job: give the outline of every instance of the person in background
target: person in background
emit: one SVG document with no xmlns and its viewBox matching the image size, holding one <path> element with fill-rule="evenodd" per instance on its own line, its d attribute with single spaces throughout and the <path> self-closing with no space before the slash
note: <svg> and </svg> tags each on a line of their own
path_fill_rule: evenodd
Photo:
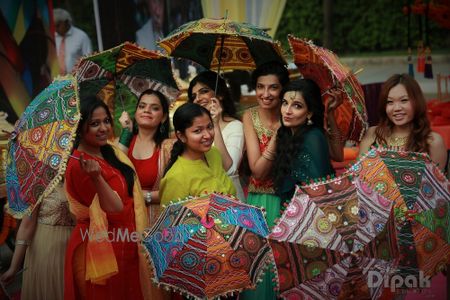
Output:
<svg viewBox="0 0 450 300">
<path fill-rule="evenodd" d="M 429 154 L 431 159 L 444 171 L 447 160 L 447 150 L 442 137 L 437 133 L 432 131 L 430 125 L 427 115 L 427 111 L 425 98 L 419 85 L 416 80 L 407 74 L 394 74 L 383 85 L 381 89 L 378 108 L 379 124 L 370 128 L 359 145 L 360 149 L 359 153 L 363 154 L 369 150 L 371 146 L 377 146 L 399 147 L 407 151 L 420 152 L 424 152 Z"/>
<path fill-rule="evenodd" d="M 70 214 L 68 203 L 64 191 L 62 183 L 59 183 L 49 195 L 43 199 L 41 203 L 35 208 L 31 216 L 24 216 L 21 221 L 17 234 L 14 252 L 9 269 L 0 277 L 0 280 L 6 284 L 11 281 L 20 269 L 25 256 L 21 293 L 21 299 L 25 300 L 30 299 L 44 300 L 49 299 L 63 299 L 64 295 L 64 266 L 66 247 L 75 223 Z"/>
<path fill-rule="evenodd" d="M 136 32 L 136 43 L 140 46 L 144 47 L 150 50 L 160 50 L 156 43 L 160 39 L 164 37 L 164 24 L 165 0 L 146 0 L 148 16 L 149 18 L 145 24 L 138 30 Z"/>
<path fill-rule="evenodd" d="M 321 178 L 334 173 L 330 160 L 329 149 L 327 138 L 324 132 L 324 106 L 321 100 L 321 94 L 320 89 L 312 80 L 303 79 L 292 81 L 285 86 L 280 95 L 281 99 L 281 126 L 277 131 L 276 153 L 272 171 L 272 175 L 276 192 L 283 202 L 291 199 L 294 193 L 296 184 L 308 183 L 312 179 Z"/>
<path fill-rule="evenodd" d="M 91 40 L 85 32 L 74 26 L 70 13 L 63 9 L 59 8 L 54 8 L 53 13 L 55 28 L 55 41 L 60 71 L 60 75 L 71 73 L 74 66 L 80 58 L 89 54 L 92 52 Z"/>
<path fill-rule="evenodd" d="M 112 132 L 112 117 L 106 104 L 93 96 L 81 100 L 80 110 L 81 118 L 77 131 L 74 154 L 69 160 L 65 175 L 65 187 L 71 213 L 76 217 L 76 224 L 69 241 L 66 253 L 64 281 L 64 299 L 143 299 L 151 275 L 138 239 L 132 238 L 136 232 L 139 237 L 148 226 L 148 218 L 140 185 L 135 175 L 135 171 L 132 164 L 126 155 L 116 147 L 107 142 Z M 129 232 L 129 238 L 119 238 L 119 232 Z"/>
<path fill-rule="evenodd" d="M 232 181 L 226 174 L 223 168 L 221 156 L 218 150 L 212 146 L 215 132 L 213 122 L 210 113 L 206 108 L 194 103 L 186 103 L 177 108 L 173 116 L 173 123 L 177 140 L 173 146 L 171 157 L 160 185 L 160 193 L 161 205 L 166 205 L 183 199 L 189 196 L 198 196 L 202 194 L 216 192 L 227 194 L 236 195 L 236 191 Z"/>
<path fill-rule="evenodd" d="M 219 76 L 217 90 L 215 94 L 214 90 L 218 73 L 211 71 L 206 71 L 199 74 L 191 80 L 188 90 L 188 101 L 199 104 L 209 110 L 214 124 L 214 145 L 219 151 L 222 157 L 223 166 L 227 173 L 233 181 L 237 192 L 237 198 L 244 202 L 245 198 L 239 178 L 238 170 L 243 157 L 244 149 L 244 138 L 243 125 L 236 114 L 236 110 L 225 81 L 225 80 Z"/>
</svg>

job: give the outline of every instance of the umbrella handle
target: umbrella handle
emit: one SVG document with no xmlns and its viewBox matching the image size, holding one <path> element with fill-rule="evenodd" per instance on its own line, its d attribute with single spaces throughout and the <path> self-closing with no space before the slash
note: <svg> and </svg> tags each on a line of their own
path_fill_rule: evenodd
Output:
<svg viewBox="0 0 450 300">
<path fill-rule="evenodd" d="M 201 218 L 200 222 L 205 228 L 209 229 L 213 227 L 214 227 L 215 224 L 214 219 L 207 214 Z"/>
<path fill-rule="evenodd" d="M 221 58 L 223 51 L 224 40 L 225 36 L 223 35 L 221 35 L 221 43 L 219 55 L 218 60 L 218 69 L 217 73 L 215 87 L 215 91 L 214 89 L 216 96 L 217 94 L 218 81 L 219 77 L 221 64 Z"/>
</svg>

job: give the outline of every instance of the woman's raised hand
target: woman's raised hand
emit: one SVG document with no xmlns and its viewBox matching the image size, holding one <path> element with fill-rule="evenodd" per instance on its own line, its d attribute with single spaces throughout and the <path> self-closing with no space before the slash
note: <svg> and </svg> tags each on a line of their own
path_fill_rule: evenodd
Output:
<svg viewBox="0 0 450 300">
<path fill-rule="evenodd" d="M 128 113 L 129 112 L 123 111 L 119 119 L 120 125 L 121 123 L 122 128 L 128 128 L 130 132 L 132 131 L 133 123 Z"/>
<path fill-rule="evenodd" d="M 335 88 L 331 88 L 325 92 L 323 96 L 328 98 L 326 102 L 326 109 L 327 113 L 334 111 L 335 109 L 343 103 L 343 90 L 341 89 Z"/>
<path fill-rule="evenodd" d="M 101 168 L 99 164 L 96 160 L 90 159 L 85 159 L 83 153 L 81 153 L 79 162 L 80 162 L 81 169 L 94 180 L 98 179 L 101 175 Z"/>
<path fill-rule="evenodd" d="M 214 124 L 218 124 L 219 120 L 223 110 L 218 99 L 214 97 L 212 98 L 211 98 L 209 106 L 206 108 L 209 110 Z"/>
</svg>

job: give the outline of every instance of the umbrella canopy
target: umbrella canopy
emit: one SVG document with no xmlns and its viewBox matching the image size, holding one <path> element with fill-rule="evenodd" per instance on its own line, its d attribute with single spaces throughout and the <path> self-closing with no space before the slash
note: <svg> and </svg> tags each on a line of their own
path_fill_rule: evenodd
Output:
<svg viewBox="0 0 450 300">
<path fill-rule="evenodd" d="M 208 69 L 214 70 L 227 69 L 253 69 L 266 62 L 275 61 L 286 64 L 282 54 L 282 49 L 279 43 L 273 41 L 271 37 L 263 30 L 251 24 L 235 22 L 227 19 L 216 19 L 204 18 L 186 23 L 172 32 L 165 38 L 160 41 L 159 45 L 167 51 L 168 55 L 189 59 L 198 63 Z"/>
<path fill-rule="evenodd" d="M 124 110 L 128 112 L 130 115 L 134 115 L 138 98 L 142 92 L 148 89 L 159 91 L 171 102 L 175 100 L 179 94 L 178 86 L 173 76 L 170 59 L 158 52 L 145 49 L 131 43 L 127 42 L 118 46 L 90 56 L 84 57 L 80 61 L 75 69 L 76 76 L 79 82 L 80 90 L 80 98 L 91 95 L 96 95 L 101 99 L 107 103 L 115 119 L 115 133 L 120 134 L 120 125 L 117 121 Z"/>
<path fill-rule="evenodd" d="M 79 108 L 78 87 L 75 78 L 71 76 L 57 78 L 31 102 L 18 121 L 10 138 L 8 149 L 6 171 L 6 180 L 9 209 L 12 215 L 19 218 L 31 214 L 34 208 L 44 197 L 48 195 L 59 181 L 64 173 L 66 163 L 73 146 L 73 141 L 80 117 Z"/>
<path fill-rule="evenodd" d="M 432 276 L 441 271 L 450 260 L 450 233 L 449 226 L 450 184 L 444 175 L 427 154 L 403 151 L 396 149 L 372 148 L 349 169 L 363 182 L 393 202 L 396 224 L 398 241 L 402 255 L 399 271 L 402 276 L 413 275 L 417 276 L 422 270 L 426 275 Z"/>
<path fill-rule="evenodd" d="M 336 121 L 341 132 L 346 140 L 360 141 L 368 127 L 368 120 L 363 91 L 361 85 L 349 68 L 343 65 L 332 51 L 315 45 L 310 41 L 297 38 L 288 34 L 288 40 L 294 57 L 294 61 L 303 77 L 313 80 L 317 83 L 324 95 L 330 88 L 337 87 L 344 91 L 344 101 L 336 110 Z M 327 97 L 322 97 L 323 101 L 327 101 Z"/>
<path fill-rule="evenodd" d="M 383 290 L 379 287 L 368 287 L 368 271 L 375 271 L 383 278 L 391 275 L 397 264 L 399 254 L 394 236 L 394 228 L 389 218 L 393 202 L 381 196 L 349 173 L 340 177 L 323 182 L 316 183 L 296 189 L 294 196 L 269 237 L 277 268 L 279 282 L 280 296 L 295 299 L 302 298 L 323 299 L 351 299 L 376 299 Z"/>
<path fill-rule="evenodd" d="M 154 268 L 154 281 L 199 299 L 209 299 L 247 288 L 254 288 L 265 267 L 271 258 L 269 245 L 266 237 L 269 232 L 262 210 L 220 194 L 212 194 L 194 198 L 172 204 L 165 209 L 152 229 L 145 233 L 143 243 Z"/>
</svg>

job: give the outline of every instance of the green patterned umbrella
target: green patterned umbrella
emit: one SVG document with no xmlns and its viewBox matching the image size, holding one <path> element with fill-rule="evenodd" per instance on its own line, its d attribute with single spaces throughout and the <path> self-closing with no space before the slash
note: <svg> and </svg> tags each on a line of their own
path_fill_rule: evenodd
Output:
<svg viewBox="0 0 450 300">
<path fill-rule="evenodd" d="M 209 69 L 215 70 L 226 69 L 253 69 L 266 62 L 275 61 L 286 64 L 280 45 L 276 42 L 262 29 L 247 23 L 240 23 L 225 19 L 216 19 L 204 18 L 186 23 L 171 33 L 165 38 L 159 42 L 159 45 L 166 50 L 169 55 L 176 57 L 180 57 L 192 60 Z"/>
<path fill-rule="evenodd" d="M 118 46 L 108 50 L 83 58 L 75 69 L 76 76 L 79 82 L 80 90 L 80 98 L 92 95 L 96 95 L 101 99 L 107 103 L 114 117 L 115 123 L 115 133 L 120 134 L 120 128 L 118 120 L 123 110 L 127 111 L 130 115 L 134 114 L 138 98 L 142 92 L 148 89 L 152 89 L 160 92 L 167 97 L 170 102 L 175 101 L 179 94 L 178 87 L 173 75 L 169 58 L 155 51 L 151 51 L 140 47 L 134 44 L 127 42 Z"/>
</svg>

